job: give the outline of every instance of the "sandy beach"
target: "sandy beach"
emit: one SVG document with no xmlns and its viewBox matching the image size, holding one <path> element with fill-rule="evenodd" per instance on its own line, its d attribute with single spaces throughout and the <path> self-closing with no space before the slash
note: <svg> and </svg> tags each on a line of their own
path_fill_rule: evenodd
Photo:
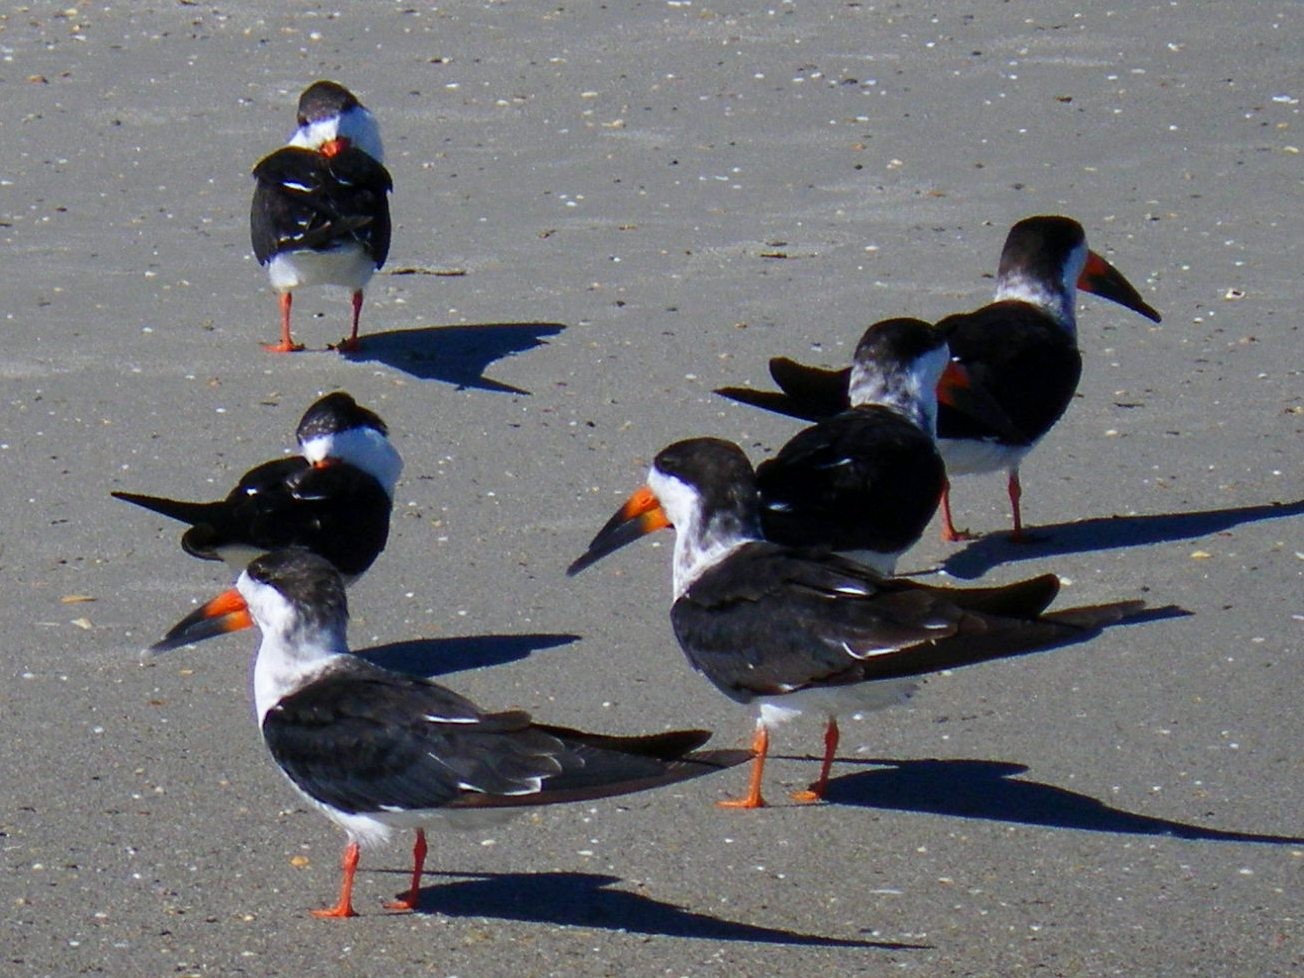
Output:
<svg viewBox="0 0 1304 978">
<path fill-rule="evenodd" d="M 979 4 L 652 2 L 625 5 L 508 3 L 284 5 L 182 2 L 137 8 L 99 3 L 32 5 L 0 13 L 0 234 L 4 247 L 0 486 L 3 490 L 0 734 L 7 763 L 0 809 L 0 963 L 5 974 L 583 976 L 847 975 L 1288 976 L 1304 962 L 1304 358 L 1299 308 L 1303 9 L 1298 3 Z M 939 317 L 989 301 L 1001 242 L 1020 217 L 1066 213 L 1165 317 L 1159 326 L 1090 295 L 1078 303 L 1084 375 L 1072 408 L 1023 467 L 1025 518 L 1045 539 L 1013 547 L 1002 477 L 957 480 L 957 519 L 985 537 L 943 545 L 934 525 L 899 569 L 948 586 L 1058 572 L 1064 606 L 1136 597 L 1191 613 L 1112 629 L 1089 644 L 936 676 L 908 705 L 847 722 L 826 805 L 779 802 L 817 772 L 818 723 L 782 727 L 769 773 L 775 806 L 751 813 L 716 809 L 746 778 L 741 770 L 625 798 L 542 809 L 484 833 L 435 833 L 419 912 L 387 915 L 380 905 L 407 886 L 408 840 L 363 855 L 354 921 L 316 921 L 306 911 L 334 899 L 343 834 L 293 793 L 267 756 L 249 707 L 250 632 L 142 663 L 139 651 L 231 577 L 180 552 L 180 526 L 109 498 L 111 490 L 218 499 L 247 468 L 292 449 L 294 424 L 318 393 L 342 388 L 383 416 L 405 461 L 388 549 L 351 592 L 353 646 L 389 664 L 430 673 L 488 708 L 522 707 L 546 722 L 624 733 L 707 726 L 719 748 L 748 744 L 752 717 L 691 671 L 669 628 L 670 533 L 626 549 L 573 580 L 564 571 L 669 441 L 707 433 L 735 440 L 759 460 L 791 438 L 798 424 L 718 398 L 720 385 L 766 386 L 771 355 L 841 367 L 867 324 L 889 316 Z M 347 329 L 348 295 L 318 288 L 295 296 L 298 355 L 264 353 L 277 334 L 276 299 L 249 249 L 250 166 L 290 135 L 298 92 L 318 77 L 347 84 L 381 120 L 394 187 L 391 258 L 368 288 L 359 354 L 327 350 Z"/>
</svg>

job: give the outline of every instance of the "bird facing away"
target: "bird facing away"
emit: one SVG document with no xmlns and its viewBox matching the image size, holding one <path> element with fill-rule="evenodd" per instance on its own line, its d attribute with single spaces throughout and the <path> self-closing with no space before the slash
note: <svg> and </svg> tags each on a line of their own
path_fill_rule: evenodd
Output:
<svg viewBox="0 0 1304 978">
<path fill-rule="evenodd" d="M 376 270 L 384 265 L 390 247 L 391 223 L 388 201 L 393 179 L 383 165 L 383 150 L 377 121 L 349 90 L 332 81 L 317 81 L 302 92 L 298 107 L 298 128 L 286 146 L 261 160 L 254 168 L 255 187 L 251 210 L 251 243 L 256 257 L 280 298 L 281 340 L 266 347 L 273 352 L 294 352 L 304 348 L 291 337 L 292 292 L 299 287 L 323 284 L 341 286 L 351 291 L 352 313 L 350 334 L 336 346 L 343 351 L 356 350 L 364 289 Z"/>
<path fill-rule="evenodd" d="M 918 319 L 894 319 L 875 323 L 866 330 L 854 353 L 849 408 L 798 433 L 756 470 L 764 538 L 790 546 L 820 546 L 840 551 L 856 551 L 857 558 L 884 574 L 892 574 L 898 556 L 917 541 L 936 510 L 945 481 L 945 466 L 935 444 L 938 384 L 949 359 L 944 335 Z"/>
<path fill-rule="evenodd" d="M 312 913 L 322 917 L 354 917 L 352 893 L 361 846 L 383 843 L 397 829 L 415 830 L 411 882 L 405 894 L 387 907 L 398 911 L 416 909 L 427 847 L 426 828 L 437 822 L 465 829 L 488 823 L 527 807 L 619 795 L 688 780 L 749 760 L 747 751 L 697 751 L 710 733 L 692 729 L 645 736 L 608 736 L 536 723 L 524 711 L 486 712 L 466 698 L 430 680 L 389 671 L 350 653 L 346 640 L 347 602 L 342 579 L 329 562 L 304 550 L 280 550 L 253 560 L 234 587 L 184 619 L 150 652 L 162 652 L 218 632 L 256 625 L 261 633 L 253 679 L 256 716 L 270 755 L 300 795 L 347 833 L 340 893 L 335 905 Z"/>
<path fill-rule="evenodd" d="M 758 710 L 753 746 L 756 758 L 747 795 L 727 806 L 749 808 L 763 806 L 762 779 L 771 726 L 807 711 L 826 718 L 825 749 L 818 779 L 794 799 L 805 802 L 822 799 L 839 740 L 838 716 L 889 706 L 910 697 L 926 674 L 1079 641 L 1143 608 L 1139 601 L 1045 612 L 1060 587 L 1054 574 L 992 588 L 947 589 L 881 576 L 869 568 L 823 550 L 788 547 L 762 540 L 757 488 L 751 465 L 738 445 L 718 439 L 698 438 L 672 444 L 655 456 L 646 484 L 611 518 L 567 573 L 573 574 L 646 533 L 669 526 L 675 529 L 671 621 L 676 638 L 691 664 L 729 698 Z"/>
<path fill-rule="evenodd" d="M 202 559 L 224 559 L 241 570 L 256 553 L 299 545 L 325 557 L 350 581 L 367 570 L 387 544 L 393 496 L 403 462 L 388 438 L 388 429 L 380 417 L 343 392 L 333 392 L 318 399 L 304 414 L 296 430 L 301 455 L 268 461 L 245 473 L 224 499 L 202 504 L 115 490 L 113 496 L 190 525 L 181 540 L 184 551 Z"/>
</svg>

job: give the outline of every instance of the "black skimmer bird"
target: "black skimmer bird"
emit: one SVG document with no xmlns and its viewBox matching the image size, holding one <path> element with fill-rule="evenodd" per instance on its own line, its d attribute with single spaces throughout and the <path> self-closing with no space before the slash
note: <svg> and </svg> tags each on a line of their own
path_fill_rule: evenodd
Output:
<svg viewBox="0 0 1304 978">
<path fill-rule="evenodd" d="M 758 465 L 756 475 L 761 501 L 761 525 L 765 539 L 793 546 L 820 546 L 839 551 L 856 551 L 858 558 L 886 576 L 893 572 L 897 557 L 917 541 L 936 510 L 945 482 L 945 467 L 935 442 L 939 381 L 950 360 L 944 334 L 917 319 L 892 319 L 870 325 L 857 346 L 849 386 L 851 407 L 798 433 L 771 458 Z"/>
<path fill-rule="evenodd" d="M 319 917 L 353 917 L 352 889 L 361 846 L 384 842 L 396 828 L 416 830 L 410 888 L 388 909 L 409 910 L 417 906 L 426 850 L 425 827 L 440 821 L 467 829 L 529 806 L 594 799 L 648 789 L 704 775 L 751 759 L 748 751 L 697 751 L 710 732 L 690 730 L 643 736 L 609 736 L 535 723 L 523 710 L 491 713 L 433 681 L 387 670 L 350 653 L 346 639 L 347 603 L 342 579 L 329 562 L 305 550 L 274 551 L 251 562 L 232 589 L 190 615 L 149 651 L 155 654 L 224 631 L 257 625 L 262 634 L 254 667 L 254 697 L 259 726 L 273 759 L 300 794 L 348 834 L 340 894 L 335 906 L 312 912 Z"/>
<path fill-rule="evenodd" d="M 1158 323 L 1161 318 L 1119 271 L 1088 247 L 1081 224 L 1064 216 L 1037 216 L 1020 221 L 1010 230 L 999 263 L 995 301 L 977 310 L 944 318 L 936 326 L 946 334 L 954 362 L 966 370 L 965 382 L 982 391 L 982 398 L 999 406 L 1000 412 L 973 412 L 942 402 L 937 416 L 938 447 L 946 463 L 948 476 L 1006 470 L 1013 515 L 1013 540 L 1024 540 L 1019 464 L 1065 412 L 1076 390 L 1083 364 L 1077 343 L 1075 307 L 1077 289 L 1105 297 Z M 849 371 L 822 370 L 777 357 L 769 367 L 783 394 L 727 387 L 719 392 L 740 401 L 814 421 L 846 409 Z M 943 538 L 952 541 L 968 538 L 968 533 L 954 529 L 948 491 L 942 494 Z"/>
<path fill-rule="evenodd" d="M 183 549 L 192 556 L 244 566 L 253 554 L 290 546 L 301 546 L 323 556 L 350 580 L 365 572 L 387 544 L 395 486 L 402 469 L 402 460 L 389 440 L 386 425 L 377 414 L 361 406 L 346 392 L 334 392 L 319 399 L 304 413 L 296 432 L 302 455 L 269 461 L 245 473 L 225 499 L 203 504 L 125 492 L 112 492 L 113 496 L 190 525 L 182 538 Z"/>
<path fill-rule="evenodd" d="M 292 340 L 290 321 L 293 290 L 303 286 L 326 284 L 346 287 L 352 294 L 351 334 L 337 345 L 339 350 L 356 350 L 364 287 L 385 261 L 390 247 L 391 223 L 387 197 L 393 182 L 383 164 L 383 150 L 377 121 L 349 90 L 332 81 L 317 81 L 302 92 L 298 107 L 298 128 L 287 146 L 262 159 L 252 170 L 256 183 L 251 212 L 251 240 L 257 261 L 267 268 L 270 282 L 279 295 L 282 340 L 266 348 L 275 352 L 292 352 L 304 348 Z"/>
<path fill-rule="evenodd" d="M 825 749 L 819 776 L 809 789 L 793 796 L 801 802 L 822 798 L 839 740 L 838 715 L 890 706 L 909 697 L 928 673 L 1079 641 L 1143 608 L 1139 601 L 1044 612 L 1059 590 L 1059 579 L 1053 574 L 993 588 L 945 589 L 882 576 L 864 566 L 823 550 L 793 548 L 762 540 L 758 495 L 752 468 L 739 446 L 719 439 L 699 438 L 673 444 L 656 455 L 645 487 L 634 494 L 594 538 L 587 551 L 567 569 L 572 575 L 643 534 L 672 525 L 675 531 L 671 620 L 676 637 L 690 662 L 731 699 L 758 708 L 753 748 L 756 758 L 747 796 L 723 805 L 748 808 L 763 806 L 762 779 L 771 726 L 807 710 L 826 717 Z"/>
</svg>

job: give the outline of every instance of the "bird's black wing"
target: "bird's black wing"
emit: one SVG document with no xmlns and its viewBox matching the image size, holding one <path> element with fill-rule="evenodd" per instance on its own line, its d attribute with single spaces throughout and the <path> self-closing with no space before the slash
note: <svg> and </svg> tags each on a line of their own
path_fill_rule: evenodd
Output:
<svg viewBox="0 0 1304 978">
<path fill-rule="evenodd" d="M 994 588 L 964 589 L 938 588 L 895 578 L 885 579 L 859 564 L 819 551 L 798 551 L 767 543 L 751 543 L 701 575 L 674 604 L 671 615 L 677 638 L 691 662 L 729 696 L 744 702 L 759 695 L 788 692 L 807 687 L 918 675 L 1060 644 L 1089 631 L 1074 619 L 1039 616 L 1059 588 L 1053 574 Z"/>
<path fill-rule="evenodd" d="M 861 566 L 826 553 L 798 551 L 766 543 L 751 543 L 701 575 L 673 605 L 671 615 L 676 635 L 689 660 L 727 695 L 744 702 L 757 695 L 788 692 L 809 686 L 855 681 L 864 660 L 954 633 L 961 611 L 925 588 L 899 587 Z"/>
<path fill-rule="evenodd" d="M 285 698 L 264 717 L 263 732 L 274 759 L 296 785 L 313 798 L 348 813 L 451 807 L 507 807 L 571 801 L 633 791 L 702 774 L 745 760 L 746 752 L 687 753 L 708 736 L 702 731 L 685 731 L 640 738 L 604 737 L 564 728 L 535 725 L 525 712 L 484 713 L 460 695 L 434 683 L 366 666 L 350 658 L 347 667 Z"/>
<path fill-rule="evenodd" d="M 200 503 L 119 491 L 112 492 L 113 496 L 192 526 L 208 526 L 197 535 L 202 538 L 211 536 L 213 526 L 225 524 L 232 508 L 251 495 L 282 490 L 287 478 L 307 467 L 308 463 L 301 457 L 289 457 L 264 463 L 245 473 L 235 488 L 222 500 Z M 195 556 L 205 559 L 221 559 L 216 553 L 208 552 L 193 541 L 188 546 L 183 536 L 183 546 Z M 190 549 L 195 545 L 199 552 Z"/>
<path fill-rule="evenodd" d="M 947 333 L 952 357 L 963 365 L 973 386 L 997 404 L 1008 424 L 999 427 L 984 423 L 982 418 L 939 403 L 938 438 L 988 439 L 1005 444 L 1031 444 L 1045 434 L 1064 413 L 1072 399 L 1081 375 L 1082 361 L 1074 340 L 1039 309 L 1017 300 L 993 303 L 973 312 L 950 316 L 936 326 Z"/>
<path fill-rule="evenodd" d="M 347 577 L 363 573 L 384 548 L 389 534 L 392 500 L 375 478 L 351 465 L 335 462 L 314 468 L 301 459 L 286 460 L 281 470 L 266 469 L 265 478 L 251 480 L 248 476 L 228 497 L 226 507 L 205 523 L 197 524 L 182 540 L 189 553 L 213 559 L 224 546 L 247 545 L 264 551 L 300 545 L 324 557 Z"/>
<path fill-rule="evenodd" d="M 259 161 L 253 172 L 256 183 L 251 212 L 251 243 L 259 263 L 265 264 L 282 251 L 324 250 L 352 241 L 364 246 L 380 268 L 388 253 L 391 231 L 387 194 L 392 190 L 392 179 L 383 166 L 361 150 L 349 148 L 331 157 L 299 147 L 285 147 Z"/>
<path fill-rule="evenodd" d="M 936 509 L 945 481 L 945 468 L 931 437 L 916 425 L 887 408 L 878 405 L 854 408 L 798 433 L 773 457 L 757 467 L 757 480 L 761 498 L 763 531 L 767 539 L 795 546 L 821 546 L 837 550 L 866 549 L 886 553 L 902 550 L 917 541 Z"/>
</svg>

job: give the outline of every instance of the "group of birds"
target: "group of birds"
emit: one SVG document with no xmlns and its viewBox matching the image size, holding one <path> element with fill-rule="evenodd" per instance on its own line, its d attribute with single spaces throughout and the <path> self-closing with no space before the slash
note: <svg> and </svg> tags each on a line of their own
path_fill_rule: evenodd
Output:
<svg viewBox="0 0 1304 978">
<path fill-rule="evenodd" d="M 764 767 L 772 725 L 806 711 L 826 720 L 820 774 L 793 798 L 806 803 L 824 798 L 839 743 L 838 717 L 901 702 L 932 672 L 1077 642 L 1141 610 L 1134 600 L 1048 612 L 1061 584 L 1054 573 L 999 587 L 943 588 L 893 576 L 898 556 L 915 543 L 941 504 L 945 537 L 958 539 L 948 504 L 949 474 L 1008 470 L 1015 539 L 1023 536 L 1018 465 L 1069 405 L 1082 367 L 1075 336 L 1076 290 L 1092 291 L 1159 321 L 1123 276 L 1087 247 L 1081 226 L 1066 217 L 1033 217 L 1013 226 L 1002 254 L 995 303 L 932 325 L 913 319 L 884 320 L 866 330 L 848 370 L 830 371 L 779 359 L 770 364 L 779 392 L 726 387 L 724 395 L 816 422 L 756 469 L 736 444 L 716 438 L 688 438 L 657 452 L 644 487 L 629 498 L 567 570 L 572 575 L 648 532 L 674 527 L 672 629 L 690 663 L 730 699 L 756 708 L 751 750 L 702 750 L 709 731 L 687 730 L 641 736 L 609 736 L 537 723 L 524 711 L 489 712 L 429 679 L 389 671 L 348 650 L 346 585 L 368 569 L 385 547 L 401 461 L 382 419 L 339 390 L 309 406 L 296 432 L 301 453 L 252 468 L 222 500 L 199 504 L 119 491 L 114 496 L 189 525 L 181 544 L 194 557 L 226 560 L 240 568 L 236 586 L 180 621 L 148 651 L 158 653 L 251 625 L 262 632 L 253 675 L 256 713 L 268 750 L 296 790 L 348 834 L 339 898 L 317 916 L 354 916 L 352 890 L 361 846 L 386 840 L 395 829 L 415 830 L 411 884 L 390 909 L 417 908 L 427 848 L 425 829 L 438 820 L 462 826 L 528 806 L 595 798 L 666 785 L 753 761 L 748 791 L 725 807 L 762 807 Z M 340 346 L 355 347 L 364 285 L 388 253 L 388 178 L 375 119 L 343 86 L 322 80 L 304 91 L 292 142 L 256 165 L 252 225 L 254 249 L 280 295 L 282 353 L 297 349 L 290 330 L 291 294 L 299 286 L 329 282 L 352 289 L 352 331 Z"/>
<path fill-rule="evenodd" d="M 244 474 L 225 498 L 203 504 L 121 491 L 113 496 L 189 525 L 181 540 L 187 554 L 241 566 L 236 586 L 189 614 L 148 650 L 153 655 L 256 624 L 262 635 L 254 667 L 254 705 L 264 740 L 274 760 L 302 796 L 348 832 L 339 899 L 316 916 L 354 917 L 352 890 L 361 844 L 384 841 L 395 828 L 415 829 L 411 886 L 389 909 L 416 908 L 427 847 L 424 827 L 435 819 L 468 826 L 521 807 L 590 799 L 637 791 L 696 777 L 747 761 L 746 750 L 699 750 L 710 732 L 690 729 L 647 736 L 609 736 L 535 722 L 523 711 L 490 712 L 431 680 L 384 669 L 348 651 L 346 586 L 367 570 L 386 546 L 401 459 L 381 418 L 341 390 L 325 395 L 308 408 L 296 430 L 301 455 L 268 461 Z"/>
</svg>

